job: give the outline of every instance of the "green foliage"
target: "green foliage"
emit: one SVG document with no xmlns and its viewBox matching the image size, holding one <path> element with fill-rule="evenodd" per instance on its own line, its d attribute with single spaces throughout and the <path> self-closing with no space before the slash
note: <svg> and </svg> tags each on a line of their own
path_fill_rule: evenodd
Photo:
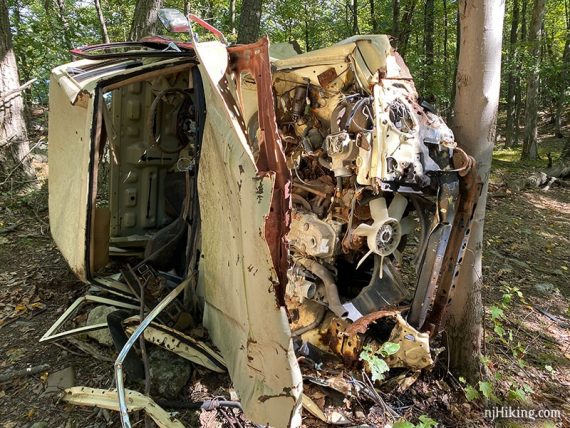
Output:
<svg viewBox="0 0 570 428">
<path fill-rule="evenodd" d="M 415 428 L 415 426 L 413 423 L 403 420 L 401 420 L 396 422 L 391 426 L 394 428 Z"/>
<path fill-rule="evenodd" d="M 495 398 L 493 390 L 493 386 L 490 382 L 486 381 L 479 381 L 479 390 L 486 399 L 493 399 Z"/>
<path fill-rule="evenodd" d="M 67 50 L 74 47 L 101 42 L 100 26 L 93 2 L 70 0 L 8 0 L 13 35 L 22 81 L 39 78 L 32 91 L 32 100 L 47 103 L 47 86 L 52 67 L 72 60 Z M 398 47 L 414 77 L 418 91 L 429 98 L 442 114 L 447 115 L 451 111 L 457 40 L 457 1 L 434 2 L 434 52 L 433 65 L 428 65 L 424 49 L 425 38 L 424 29 L 424 4 L 415 0 L 400 0 L 400 27 L 402 31 L 405 24 L 402 20 L 406 12 L 413 9 L 409 26 L 408 44 Z M 349 2 L 325 2 L 314 0 L 269 0 L 264 2 L 261 23 L 262 34 L 268 34 L 273 42 L 296 42 L 304 50 L 313 50 L 333 44 L 354 34 L 352 23 L 353 15 Z M 526 41 L 521 38 L 522 24 L 520 18 L 513 56 L 508 55 L 510 26 L 512 21 L 512 0 L 506 3 L 506 14 L 504 30 L 502 85 L 504 96 L 507 86 L 505 82 L 509 73 L 519 79 L 524 79 L 531 67 L 539 67 L 542 81 L 541 98 L 546 106 L 556 105 L 552 102 L 563 90 L 560 74 L 563 67 L 562 56 L 566 34 L 566 13 L 564 0 L 547 1 L 541 62 L 529 56 Z M 235 20 L 233 28 L 229 0 L 197 0 L 189 3 L 190 12 L 202 17 L 225 33 L 230 41 L 235 41 L 241 5 L 241 1 L 235 1 Z M 358 33 L 371 34 L 376 26 L 378 33 L 390 34 L 392 30 L 392 2 L 358 2 Z M 136 1 L 100 0 L 111 41 L 121 41 L 127 39 Z M 164 6 L 184 10 L 184 0 L 164 0 Z M 526 7 L 526 26 L 530 21 L 531 7 Z M 403 42 L 404 35 L 400 34 L 399 42 Z M 374 16 L 370 6 L 374 4 Z"/>
<path fill-rule="evenodd" d="M 414 424 L 408 421 L 404 420 L 400 420 L 392 424 L 393 428 L 433 428 L 438 426 L 438 422 L 426 415 L 421 415 L 418 419 L 418 423 Z"/>
<path fill-rule="evenodd" d="M 466 397 L 468 401 L 472 401 L 478 399 L 480 396 L 479 392 L 475 388 L 470 385 L 467 385 L 464 390 Z"/>
<path fill-rule="evenodd" d="M 360 359 L 366 363 L 371 373 L 371 377 L 373 382 L 385 379 L 384 378 L 384 374 L 389 371 L 389 367 L 384 359 L 388 356 L 396 353 L 400 348 L 399 344 L 389 342 L 385 342 L 381 347 L 375 350 L 369 345 L 364 346 L 360 354 Z"/>
<path fill-rule="evenodd" d="M 437 426 L 438 422 L 435 420 L 431 418 L 426 415 L 421 415 L 419 418 L 420 423 L 415 425 L 418 428 L 432 428 Z"/>
<path fill-rule="evenodd" d="M 506 319 L 505 314 L 510 311 L 514 303 L 528 304 L 527 303 L 522 292 L 518 287 L 514 287 L 509 285 L 503 284 L 501 287 L 502 292 L 501 301 L 496 305 L 492 306 L 488 309 L 491 321 L 496 338 L 511 351 L 516 360 L 517 364 L 522 368 L 525 364 L 523 357 L 527 351 L 521 342 L 515 339 L 515 332 L 504 323 Z"/>
</svg>

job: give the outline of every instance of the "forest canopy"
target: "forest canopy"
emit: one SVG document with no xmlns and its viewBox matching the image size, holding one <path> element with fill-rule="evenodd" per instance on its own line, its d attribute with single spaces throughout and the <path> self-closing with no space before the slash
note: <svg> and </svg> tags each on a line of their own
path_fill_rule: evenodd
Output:
<svg viewBox="0 0 570 428">
<path fill-rule="evenodd" d="M 272 42 L 294 42 L 305 52 L 326 46 L 355 34 L 383 33 L 392 35 L 394 44 L 405 59 L 415 79 L 420 94 L 434 103 L 444 115 L 450 116 L 454 86 L 454 75 L 457 59 L 457 2 L 452 0 L 433 1 L 397 0 L 390 2 L 329 1 L 263 1 L 260 33 L 269 35 Z M 29 96 L 35 103 L 46 103 L 49 72 L 54 66 L 71 60 L 70 48 L 103 42 L 101 23 L 94 3 L 100 2 L 61 0 L 34 1 L 8 0 L 14 44 L 22 82 L 38 78 Z M 516 112 L 520 110 L 524 99 L 524 86 L 521 82 L 531 69 L 538 68 L 541 80 L 539 104 L 554 116 L 559 96 L 568 97 L 566 83 L 560 78 L 564 65 L 563 57 L 567 39 L 570 18 L 568 0 L 546 1 L 539 58 L 531 57 L 528 47 L 528 33 L 533 11 L 532 2 L 507 0 L 504 30 L 501 105 L 507 106 L 508 78 L 515 79 L 517 98 Z M 236 40 L 242 2 L 213 0 L 187 3 L 180 1 L 165 1 L 163 6 L 190 11 L 203 18 L 226 34 L 229 40 Z M 99 3 L 110 41 L 122 41 L 128 39 L 136 2 L 104 0 Z"/>
</svg>

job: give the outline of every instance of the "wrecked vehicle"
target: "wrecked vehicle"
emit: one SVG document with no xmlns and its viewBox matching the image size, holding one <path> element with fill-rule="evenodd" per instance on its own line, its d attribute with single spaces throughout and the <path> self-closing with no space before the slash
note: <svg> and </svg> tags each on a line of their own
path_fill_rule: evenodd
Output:
<svg viewBox="0 0 570 428">
<path fill-rule="evenodd" d="M 457 145 L 452 132 L 430 106 L 419 99 L 409 70 L 384 35 L 355 36 L 327 48 L 283 58 L 272 57 L 267 38 L 250 45 L 228 45 L 221 34 L 194 16 L 191 20 L 211 30 L 220 40 L 181 42 L 154 36 L 140 42 L 99 45 L 71 51 L 79 60 L 53 69 L 50 86 L 49 147 L 49 206 L 53 239 L 73 271 L 97 291 L 76 301 L 46 333 L 41 341 L 61 340 L 76 334 L 109 327 L 120 352 L 115 367 L 117 389 L 105 396 L 100 390 L 67 390 L 67 401 L 120 410 L 122 426 L 130 426 L 128 411 L 145 408 L 160 426 L 178 426 L 147 396 L 123 388 L 124 367 L 129 377 L 129 351 L 141 337 L 214 371 L 229 373 L 246 416 L 256 423 L 279 427 L 300 426 L 304 378 L 297 359 L 299 355 L 334 354 L 348 367 L 357 366 L 363 346 L 378 346 L 388 340 L 400 344 L 400 350 L 387 361 L 392 366 L 419 370 L 432 364 L 428 339 L 438 331 L 452 297 L 466 244 L 475 202 L 480 190 L 473 162 Z M 96 325 L 61 332 L 63 324 L 87 301 L 118 307 L 125 314 Z M 174 327 L 182 314 L 207 329 L 209 342 L 199 341 Z M 127 261 L 133 268 L 111 276 L 106 268 L 110 259 Z M 177 29 L 190 30 L 185 18 Z M 169 15 L 161 15 L 170 26 Z M 385 329 L 374 328 L 382 321 Z"/>
</svg>

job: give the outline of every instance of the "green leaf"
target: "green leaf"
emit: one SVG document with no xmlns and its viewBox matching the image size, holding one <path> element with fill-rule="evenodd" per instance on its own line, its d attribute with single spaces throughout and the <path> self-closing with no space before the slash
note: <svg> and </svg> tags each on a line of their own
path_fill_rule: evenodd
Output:
<svg viewBox="0 0 570 428">
<path fill-rule="evenodd" d="M 504 314 L 503 310 L 500 308 L 496 306 L 493 306 L 489 309 L 491 317 L 494 320 L 499 318 L 503 316 Z"/>
<path fill-rule="evenodd" d="M 389 367 L 385 361 L 373 352 L 371 346 L 365 346 L 360 354 L 360 359 L 368 364 L 369 369 L 371 374 L 372 381 L 383 380 L 384 378 L 384 373 L 389 372 Z"/>
<path fill-rule="evenodd" d="M 494 327 L 494 331 L 498 336 L 502 338 L 504 336 L 505 332 L 504 328 L 499 324 L 496 324 Z"/>
<path fill-rule="evenodd" d="M 468 401 L 472 401 L 478 398 L 479 398 L 479 393 L 473 386 L 469 385 L 467 385 L 465 389 L 465 394 Z"/>
<path fill-rule="evenodd" d="M 380 349 L 380 353 L 385 356 L 393 355 L 394 354 L 399 351 L 400 347 L 400 344 L 396 343 L 389 342 L 385 342 Z"/>
<path fill-rule="evenodd" d="M 404 420 L 399 420 L 392 425 L 393 427 L 394 428 L 415 428 L 414 424 Z"/>
<path fill-rule="evenodd" d="M 466 383 L 466 379 L 464 377 L 460 376 L 458 379 L 460 383 L 464 384 Z"/>
<path fill-rule="evenodd" d="M 371 371 L 372 379 L 373 381 L 382 380 L 384 379 L 384 373 L 388 372 L 389 371 L 389 367 L 383 359 L 376 357 L 377 359 L 371 366 Z"/>
<path fill-rule="evenodd" d="M 479 389 L 485 398 L 489 399 L 493 398 L 493 387 L 491 383 L 486 381 L 480 381 L 479 384 Z"/>
<path fill-rule="evenodd" d="M 508 397 L 509 399 L 521 402 L 525 402 L 527 398 L 527 394 L 524 390 L 520 388 L 515 388 L 517 389 L 510 389 L 508 392 Z"/>
<path fill-rule="evenodd" d="M 426 415 L 421 415 L 419 418 L 420 423 L 415 426 L 418 428 L 433 428 L 437 426 L 438 422 L 435 420 Z"/>
<path fill-rule="evenodd" d="M 548 373 L 552 374 L 554 371 L 553 367 L 550 365 L 545 365 L 545 369 Z"/>
</svg>

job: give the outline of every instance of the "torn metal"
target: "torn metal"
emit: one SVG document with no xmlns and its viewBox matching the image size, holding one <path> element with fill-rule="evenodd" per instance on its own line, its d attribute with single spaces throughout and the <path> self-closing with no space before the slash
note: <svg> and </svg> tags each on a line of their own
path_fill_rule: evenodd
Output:
<svg viewBox="0 0 570 428">
<path fill-rule="evenodd" d="M 330 47 L 298 55 L 278 55 L 285 59 L 272 59 L 268 39 L 249 45 L 228 46 L 222 34 L 194 16 L 191 20 L 213 32 L 218 41 L 186 43 L 153 36 L 138 43 L 100 45 L 73 51 L 82 60 L 54 68 L 50 85 L 50 225 L 55 242 L 78 278 L 95 285 L 99 294 L 76 301 L 40 340 L 61 340 L 81 332 L 107 327 L 103 324 L 56 333 L 84 301 L 96 301 L 132 311 L 117 321 L 128 337 L 115 364 L 118 393 L 108 394 L 102 402 L 121 411 L 122 425 L 128 427 L 129 396 L 123 385 L 123 361 L 140 336 L 216 373 L 229 372 L 245 415 L 257 424 L 300 427 L 302 406 L 323 418 L 303 394 L 303 377 L 296 357 L 312 353 L 342 359 L 347 369 L 361 367 L 360 354 L 364 345 L 381 346 L 386 340 L 400 344 L 398 352 L 386 359 L 390 367 L 420 370 L 433 364 L 429 341 L 439 332 L 454 292 L 481 183 L 473 160 L 460 149 L 451 131 L 430 105 L 419 99 L 410 72 L 385 35 L 355 36 Z M 144 283 L 144 302 L 131 286 L 131 272 L 103 279 L 96 274 L 111 259 L 127 256 L 139 258 L 133 274 Z M 211 345 L 193 338 L 180 325 L 187 319 L 206 328 Z M 102 400 L 103 392 L 93 390 L 88 402 Z M 135 316 L 141 306 L 151 312 L 142 320 Z M 139 405 L 156 409 L 144 398 L 136 395 Z"/>
<path fill-rule="evenodd" d="M 73 387 L 65 390 L 62 400 L 71 404 L 96 407 L 116 411 L 120 411 L 117 389 L 108 389 L 110 390 L 84 387 Z M 130 412 L 144 410 L 160 428 L 184 428 L 183 424 L 159 406 L 150 398 L 136 391 L 128 390 L 124 391 L 126 411 Z"/>
</svg>

